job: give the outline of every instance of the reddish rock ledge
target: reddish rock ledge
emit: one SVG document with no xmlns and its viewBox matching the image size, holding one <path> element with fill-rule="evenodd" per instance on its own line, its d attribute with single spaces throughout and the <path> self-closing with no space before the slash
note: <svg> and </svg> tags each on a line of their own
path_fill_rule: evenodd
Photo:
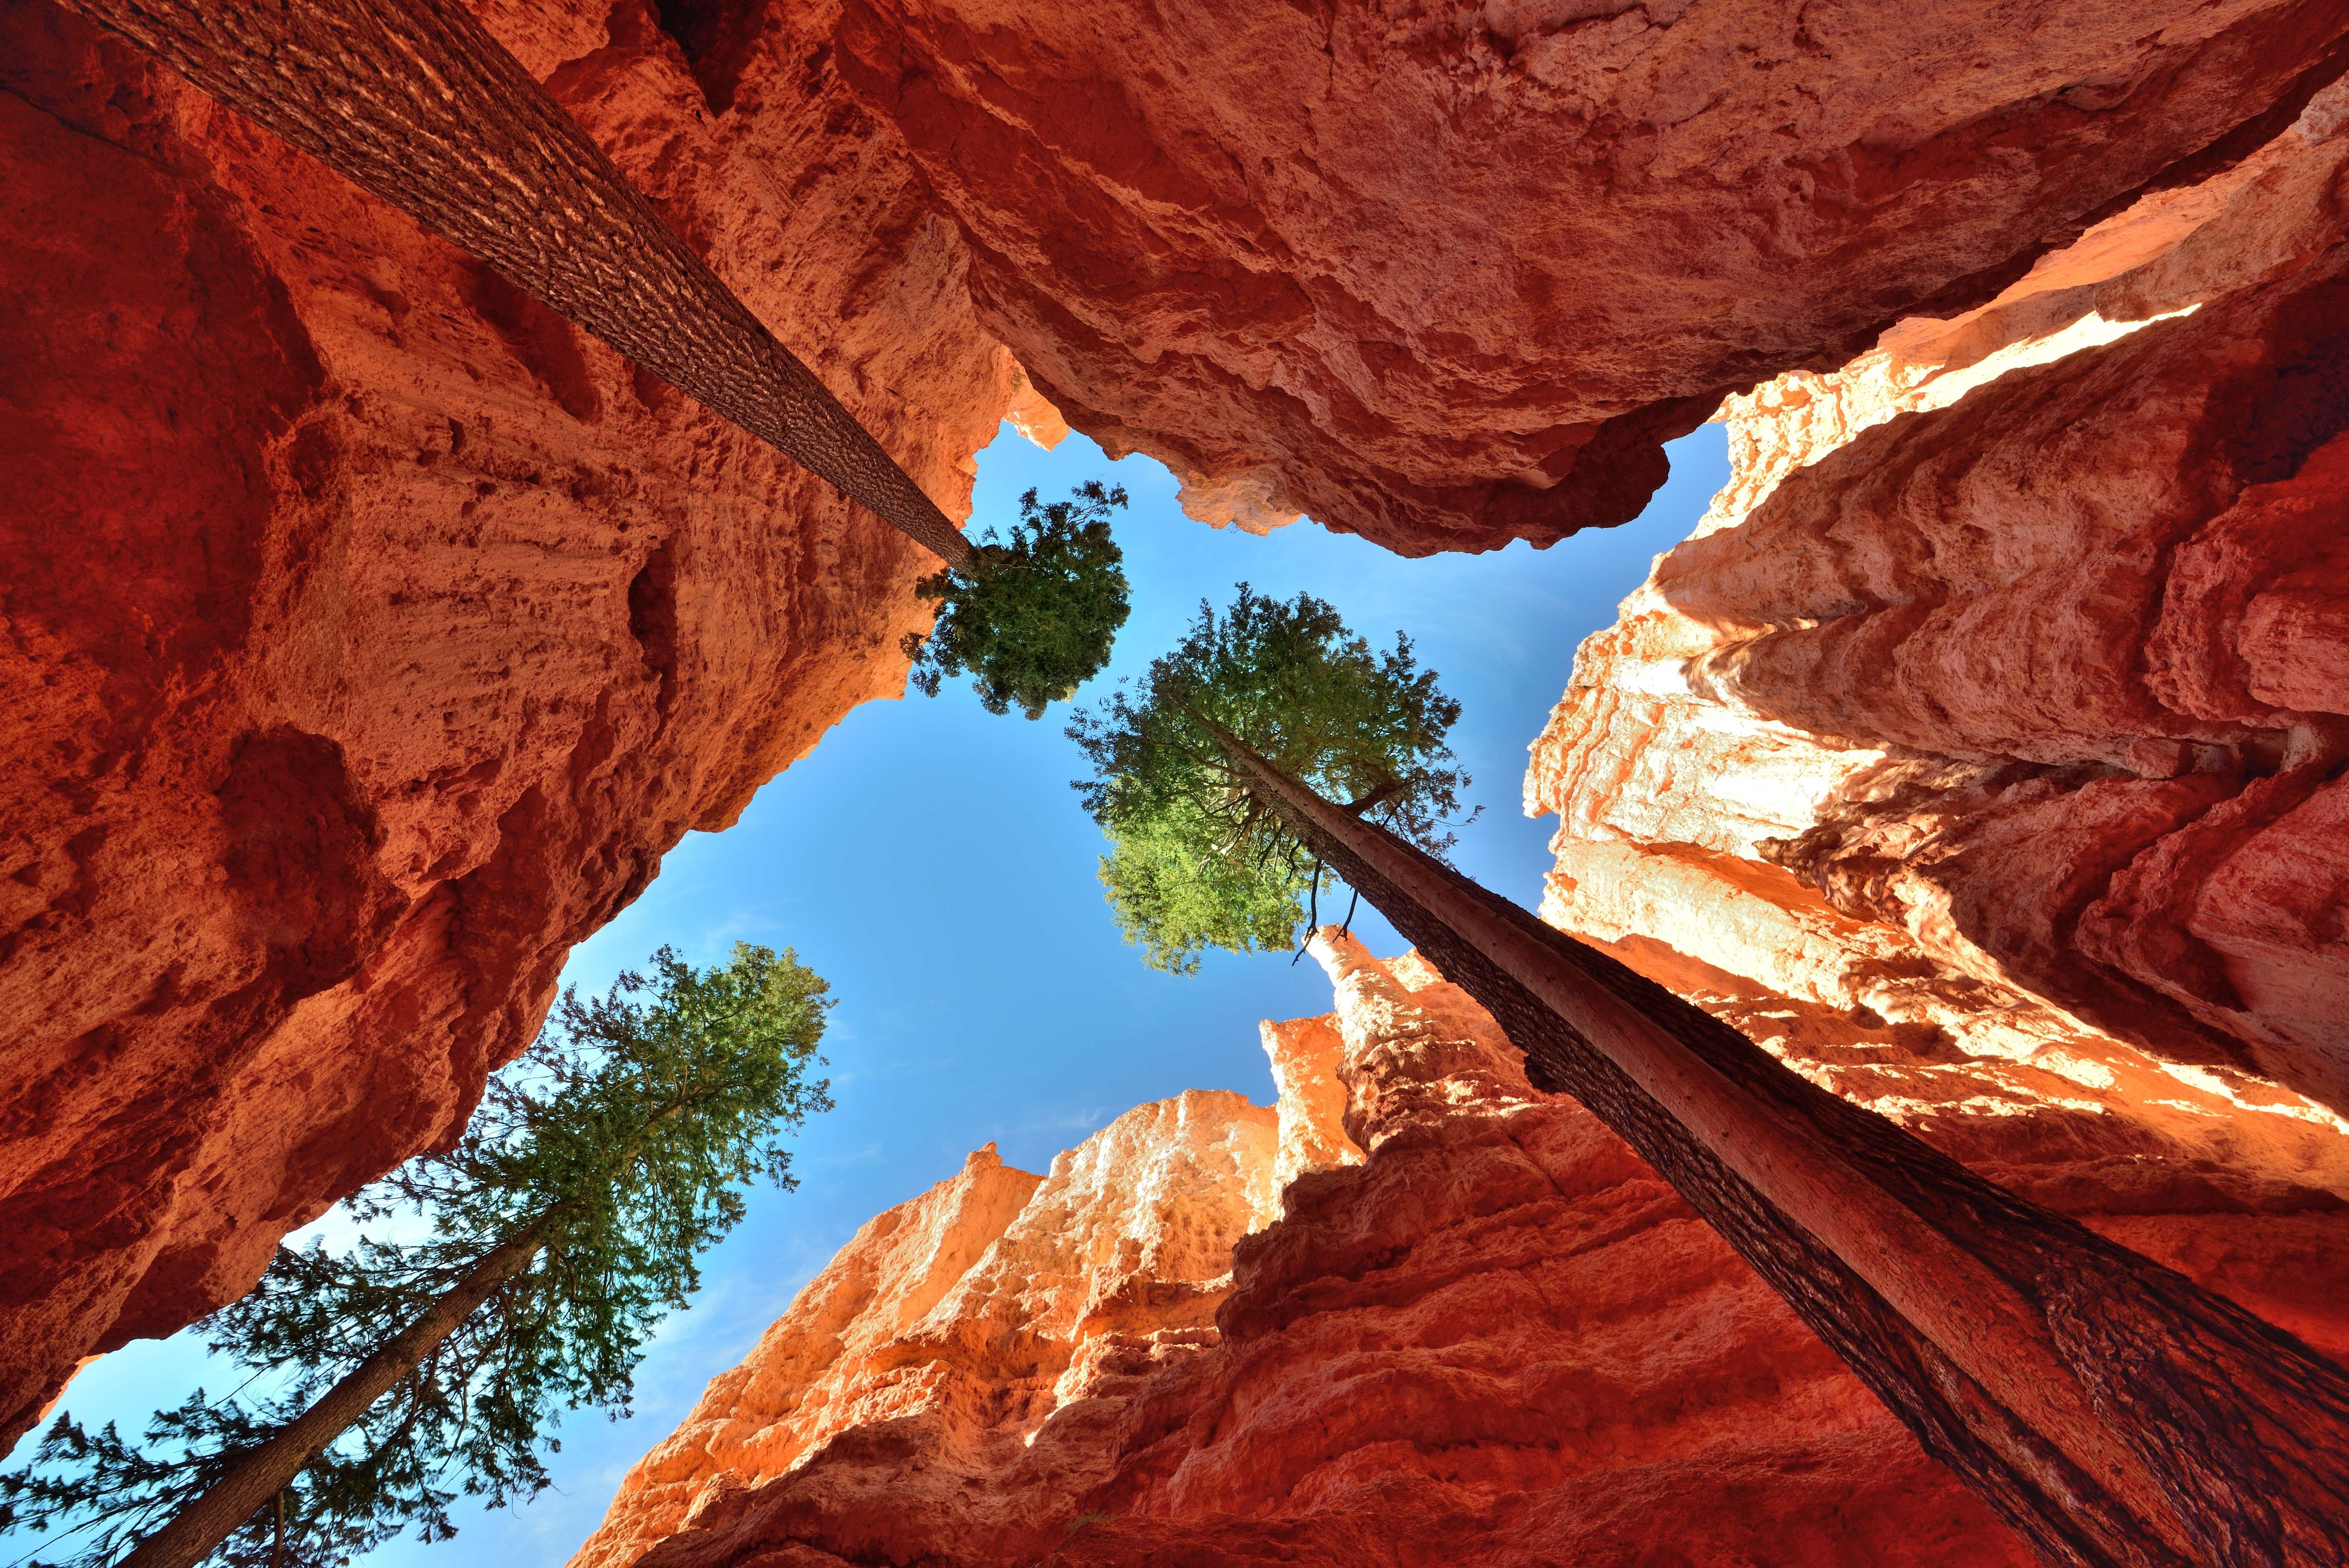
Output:
<svg viewBox="0 0 2349 1568">
<path fill-rule="evenodd" d="M 835 46 L 846 83 L 900 131 L 931 192 L 966 235 L 979 321 L 1010 347 L 1071 423 L 1114 450 L 1150 451 L 1188 480 L 1193 515 L 1264 527 L 1301 512 L 1409 554 L 1551 540 L 1635 516 L 1667 470 L 1660 444 L 1707 418 L 1723 395 L 1792 367 L 1832 368 L 1926 302 L 1960 310 L 1993 295 L 2040 254 L 2148 188 L 2193 181 L 2267 139 L 2348 62 L 2349 13 L 2332 0 L 2030 0 L 1818 5 L 1810 0 L 1414 0 L 1406 4 L 1110 1 L 1062 7 L 985 0 L 846 0 Z"/>
<path fill-rule="evenodd" d="M 1577 1103 L 1529 1088 L 1517 1054 L 1483 1010 L 1412 955 L 1382 964 L 1330 927 L 1313 944 L 1336 989 L 1334 1016 L 1263 1026 L 1281 1091 L 1277 1118 L 1230 1095 L 1191 1095 L 1133 1110 L 1032 1178 L 980 1151 L 959 1174 L 866 1225 L 672 1436 L 635 1468 L 573 1568 L 1080 1564 L 1719 1563 L 1980 1568 L 2036 1560 L 1936 1464 L 1672 1191 Z M 2349 1346 L 2349 1127 L 2295 1102 L 2251 1111 L 2122 1053 L 2106 1078 L 1950 1058 L 1916 1032 L 1843 1025 L 1744 1014 L 1794 1065 L 1852 1090 L 1857 1063 L 1880 1107 L 1953 1152 L 2189 1274 L 2336 1354 Z"/>
</svg>

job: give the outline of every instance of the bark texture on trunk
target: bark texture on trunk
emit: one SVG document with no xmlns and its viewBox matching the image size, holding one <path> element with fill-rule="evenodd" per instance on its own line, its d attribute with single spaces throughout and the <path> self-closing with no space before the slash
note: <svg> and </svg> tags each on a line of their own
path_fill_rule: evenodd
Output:
<svg viewBox="0 0 2349 1568">
<path fill-rule="evenodd" d="M 65 0 L 161 58 L 203 91 L 293 143 L 476 257 L 566 318 L 789 456 L 952 565 L 970 550 L 958 530 L 831 393 L 761 324 L 460 0 Z"/>
<path fill-rule="evenodd" d="M 2054 1563 L 2147 1568 L 2157 1564 L 2304 1565 L 2349 1563 L 2349 1374 L 2292 1337 L 2179 1275 L 1982 1179 L 1898 1127 L 1809 1083 L 1721 1021 L 1292 780 L 1234 737 L 1221 741 L 1289 827 L 1495 1017 L 1526 1052 L 1536 1085 L 1580 1099 L 1673 1184 L 1941 1460 Z"/>
<path fill-rule="evenodd" d="M 499 1248 L 419 1317 L 357 1366 L 286 1428 L 253 1450 L 216 1483 L 181 1510 L 165 1527 L 140 1542 L 118 1568 L 192 1568 L 276 1496 L 282 1500 L 283 1491 L 306 1465 L 414 1368 L 502 1286 L 529 1265 L 543 1243 L 538 1227 Z"/>
</svg>

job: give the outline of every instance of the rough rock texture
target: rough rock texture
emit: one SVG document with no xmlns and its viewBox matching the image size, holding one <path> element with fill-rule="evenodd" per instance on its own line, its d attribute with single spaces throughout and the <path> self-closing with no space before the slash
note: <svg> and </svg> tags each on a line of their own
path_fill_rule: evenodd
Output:
<svg viewBox="0 0 2349 1568">
<path fill-rule="evenodd" d="M 999 1535 L 1025 1526 L 1023 1496 L 977 1497 L 967 1514 L 919 1522 L 942 1490 L 1015 1464 L 1023 1439 L 1075 1400 L 1157 1358 L 1214 1341 L 1213 1313 L 1230 1287 L 1233 1245 L 1275 1212 L 1275 1154 L 1289 1119 L 1226 1091 L 1195 1091 L 1133 1109 L 1055 1161 L 1044 1178 L 1003 1167 L 992 1143 L 969 1157 L 962 1172 L 868 1222 L 797 1297 L 741 1365 L 714 1380 L 685 1424 L 630 1470 L 604 1525 L 574 1559 L 584 1567 L 632 1563 L 652 1543 L 679 1531 L 713 1531 L 741 1517 L 755 1487 L 788 1473 L 818 1449 L 828 1454 L 818 1506 L 837 1506 L 845 1531 L 867 1536 L 958 1528 Z M 889 1472 L 910 1459 L 918 1475 L 903 1483 Z"/>
<path fill-rule="evenodd" d="M 961 1174 L 868 1225 L 680 1429 L 632 1472 L 579 1566 L 766 1564 L 1470 1563 L 2023 1564 L 2035 1560 L 1916 1445 L 1741 1262 L 1588 1111 L 1527 1087 L 1517 1054 L 1481 1009 L 1413 955 L 1381 964 L 1331 929 L 1314 946 L 1336 986 L 1335 1015 L 1264 1026 L 1281 1093 L 1278 1149 L 1234 1096 L 1195 1096 L 1140 1109 L 1061 1161 L 1040 1186 L 978 1153 Z M 1721 1004 L 1802 1067 L 1917 1125 L 1925 1136 L 2337 1352 L 2349 1346 L 2349 1127 L 2302 1108 L 2252 1111 L 2119 1053 L 2106 1078 L 1919 1050 L 1919 1031 L 1865 1031 L 1838 1016 L 1759 1001 Z M 1066 1304 L 1142 1290 L 1148 1305 L 1117 1321 Z M 1221 1116 L 1253 1133 L 1192 1153 Z M 1228 1276 L 1206 1281 L 1216 1241 L 1237 1241 Z M 1263 1181 L 1275 1165 L 1299 1168 L 1272 1210 Z"/>
<path fill-rule="evenodd" d="M 968 236 L 980 314 L 1074 426 L 1112 449 L 1152 451 L 1190 481 L 1194 516 L 1268 526 L 1301 511 L 1409 553 L 1555 538 L 1633 515 L 1665 472 L 1658 444 L 1702 420 L 1724 394 L 1795 366 L 1833 366 L 1925 300 L 1973 305 L 2115 203 L 2256 145 L 2321 81 L 2349 23 L 2336 0 L 1931 0 L 1923 5 L 1805 0 L 1340 0 L 1319 5 L 1127 1 L 1043 7 L 999 0 L 849 0 L 836 41 L 845 79 L 902 132 L 931 188 Z"/>
<path fill-rule="evenodd" d="M 0 10 L 0 1005 L 16 1026 L 0 1088 L 0 1429 L 16 1429 L 84 1353 L 180 1326 L 243 1287 L 285 1228 L 459 1124 L 485 1072 L 533 1028 L 564 950 L 632 896 L 684 830 L 718 826 L 853 703 L 896 689 L 918 562 L 906 545 L 460 257 L 39 0 Z M 1663 471 L 1656 444 L 1757 377 L 1837 363 L 1903 313 L 1976 304 L 2108 208 L 2236 166 L 2338 71 L 2349 15 L 2335 0 L 1397 0 L 1323 7 L 679 0 L 481 0 L 492 26 L 940 501 L 960 513 L 973 450 L 1007 407 L 1048 441 L 1058 419 L 1174 462 L 1195 516 L 1268 528 L 1302 511 L 1409 552 L 1539 540 L 1630 514 Z M 2135 582 L 2048 624 L 2142 639 L 2146 689 L 2017 702 L 2010 683 L 1940 716 L 1857 679 L 1836 720 L 1864 740 L 1991 748 L 1913 758 L 1826 813 L 1775 824 L 1785 853 L 1848 917 L 1948 933 L 1946 962 L 2200 1060 L 2252 1059 L 2300 1085 L 2340 1016 L 2334 819 L 2323 713 L 2344 676 L 2326 544 L 2302 520 L 2337 503 L 2290 411 L 2326 398 L 2319 254 L 2291 252 L 2292 226 L 2335 198 L 2303 157 L 2261 166 L 2301 206 L 2238 180 L 2269 258 L 2203 308 L 2044 368 L 2040 403 L 1953 406 L 1920 451 L 1857 455 L 1819 485 L 1865 511 L 1958 482 L 1925 459 L 1978 446 L 1984 486 L 2049 483 L 2048 459 L 2100 484 L 2096 527 L 2141 512 Z M 1808 735 L 1844 676 L 1962 666 L 1967 638 L 1920 641 L 1909 666 L 1793 636 L 1754 650 L 1752 698 Z M 1843 598 L 1713 573 L 1735 616 L 1841 616 Z M 2148 263 L 2098 319 L 2135 322 L 2195 293 Z M 1921 616 L 1915 551 L 1861 588 Z M 2233 216 L 2175 254 L 2244 251 Z M 2072 558 L 2088 530 L 2002 546 Z M 1973 826 L 1898 853 L 1925 820 Z M 2150 578 L 2180 607 L 2147 634 Z"/>
<path fill-rule="evenodd" d="M 1013 372 L 1013 396 L 1002 417 L 1026 438 L 1045 450 L 1054 449 L 1071 431 L 1059 411 L 1037 391 L 1023 371 L 1015 366 Z"/>
<path fill-rule="evenodd" d="M 1277 1190 L 1283 1190 L 1306 1172 L 1361 1161 L 1361 1150 L 1345 1133 L 1343 1118 L 1349 1092 L 1338 1071 L 1343 1045 L 1331 1018 L 1319 1017 L 1285 1021 L 1264 1021 L 1259 1037 L 1268 1056 L 1280 1111 L 1278 1149 L 1272 1177 Z"/>
<path fill-rule="evenodd" d="M 85 1352 L 176 1328 L 248 1286 L 282 1233 L 417 1149 L 454 1135 L 492 1065 L 529 1038 L 566 951 L 636 893 L 688 828 L 717 829 L 854 703 L 901 689 L 900 634 L 922 620 L 908 586 L 927 558 L 783 459 L 705 415 L 409 222 L 46 3 L 0 12 L 0 139 L 10 238 L 0 253 L 0 1012 L 12 1025 L 0 1102 L 0 1426 L 16 1431 Z M 967 511 L 971 453 L 993 435 L 1014 366 L 972 319 L 952 232 L 920 206 L 906 165 L 788 24 L 737 66 L 738 115 L 721 133 L 682 52 L 637 6 L 492 6 L 488 20 L 758 309 L 956 516 Z"/>
<path fill-rule="evenodd" d="M 2349 84 L 2334 84 L 2276 139 L 2218 179 L 2149 199 L 2096 228 L 1982 309 L 1947 322 L 1910 321 L 1840 373 L 1787 376 L 1728 407 L 1737 472 L 1692 540 L 1663 557 L 1610 628 L 1588 639 L 1526 777 L 1527 809 L 1560 813 L 1548 916 L 1567 928 L 1626 944 L 1626 955 L 1691 994 L 1774 995 L 1932 1034 L 1964 1054 L 2107 1059 L 2127 1040 L 2240 1099 L 2349 1106 Z"/>
</svg>

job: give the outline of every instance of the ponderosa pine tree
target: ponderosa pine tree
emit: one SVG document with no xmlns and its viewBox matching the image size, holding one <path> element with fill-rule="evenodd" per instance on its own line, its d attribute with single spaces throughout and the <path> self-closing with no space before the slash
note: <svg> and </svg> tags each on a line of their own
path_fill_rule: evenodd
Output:
<svg viewBox="0 0 2349 1568">
<path fill-rule="evenodd" d="M 916 688 L 936 697 L 943 679 L 969 671 L 984 707 L 999 716 L 1016 703 L 1031 721 L 1041 717 L 1049 703 L 1068 698 L 1105 665 L 1116 632 L 1129 615 L 1129 586 L 1109 521 L 1112 511 L 1128 505 L 1126 490 L 1093 480 L 1074 489 L 1069 500 L 1040 504 L 1033 488 L 1020 496 L 1020 516 L 1003 541 L 991 531 L 968 556 L 917 583 L 916 593 L 943 606 L 931 634 L 907 634 L 902 648 L 915 662 L 908 679 Z"/>
<path fill-rule="evenodd" d="M 741 1219 L 744 1186 L 761 1178 L 793 1186 L 781 1137 L 830 1105 L 826 1083 L 810 1078 L 829 1006 L 826 984 L 786 952 L 738 944 L 729 964 L 698 971 L 664 946 L 653 955 L 651 980 L 628 972 L 599 1000 L 568 992 L 526 1056 L 493 1078 L 481 1109 L 455 1150 L 416 1159 L 349 1202 L 361 1225 L 429 1226 L 422 1242 L 363 1240 L 348 1251 L 281 1249 L 255 1291 L 206 1321 L 210 1345 L 272 1387 L 264 1397 L 193 1398 L 155 1417 L 141 1444 L 60 1418 L 26 1469 L 0 1478 L 0 1522 L 74 1537 L 73 1568 L 338 1563 L 411 1525 L 428 1542 L 454 1534 L 448 1509 L 460 1493 L 493 1505 L 529 1499 L 548 1483 L 538 1452 L 561 1409 L 597 1405 L 625 1415 L 647 1336 L 698 1286 L 695 1257 Z"/>
<path fill-rule="evenodd" d="M 2349 1372 L 2188 1279 L 1979 1177 L 1897 1125 L 1808 1082 L 1718 1019 L 1464 877 L 1441 861 L 1433 817 L 1452 808 L 1439 742 L 1458 709 L 1407 662 L 1373 673 L 1336 616 L 1302 600 L 1274 626 L 1245 593 L 1223 624 L 1206 616 L 1178 650 L 1155 663 L 1137 701 L 1121 696 L 1071 728 L 1096 768 L 1078 787 L 1115 848 L 1102 872 L 1127 932 L 1162 964 L 1215 944 L 1247 952 L 1294 924 L 1299 868 L 1309 858 L 1330 867 L 1500 1021 L 1523 1051 L 1535 1085 L 1579 1099 L 1667 1179 L 1954 1473 L 2053 1563 L 2102 1568 L 2349 1563 Z"/>
</svg>

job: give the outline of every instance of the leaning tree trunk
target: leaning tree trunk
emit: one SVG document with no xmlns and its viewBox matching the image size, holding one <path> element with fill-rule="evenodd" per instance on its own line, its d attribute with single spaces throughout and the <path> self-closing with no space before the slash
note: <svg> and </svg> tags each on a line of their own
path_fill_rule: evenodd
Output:
<svg viewBox="0 0 2349 1568">
<path fill-rule="evenodd" d="M 275 1497 L 280 1499 L 278 1525 L 282 1545 L 284 1491 L 301 1471 L 508 1282 L 525 1269 L 543 1245 L 543 1222 L 497 1249 L 415 1320 L 365 1359 L 291 1423 L 245 1455 L 221 1479 L 182 1507 L 163 1528 L 142 1541 L 117 1568 L 192 1568 Z"/>
<path fill-rule="evenodd" d="M 2339 1564 L 2349 1561 L 2349 1374 L 2292 1337 L 2179 1275 L 1985 1181 L 1893 1124 L 1810 1083 L 1719 1020 L 1289 779 L 1235 737 L 1217 738 L 1281 820 L 1495 1017 L 1526 1053 L 1537 1086 L 1574 1095 L 1627 1140 L 1763 1276 L 1943 1462 L 2053 1563 L 2099 1566 Z"/>
<path fill-rule="evenodd" d="M 274 132 L 492 266 L 518 287 L 736 424 L 774 446 L 951 564 L 961 564 L 971 547 L 922 490 L 688 247 L 595 145 L 459 0 L 65 0 L 163 59 L 205 92 Z"/>
</svg>

